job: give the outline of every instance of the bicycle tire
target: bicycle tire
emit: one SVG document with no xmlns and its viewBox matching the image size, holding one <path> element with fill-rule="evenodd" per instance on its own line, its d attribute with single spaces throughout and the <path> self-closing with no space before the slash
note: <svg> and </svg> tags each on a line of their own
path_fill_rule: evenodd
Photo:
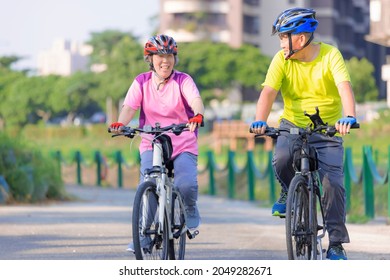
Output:
<svg viewBox="0 0 390 280">
<path fill-rule="evenodd" d="M 299 175 L 294 177 L 289 186 L 286 209 L 286 238 L 288 259 L 293 260 L 308 260 L 312 259 L 313 243 L 313 233 L 310 227 L 309 214 L 309 190 L 308 192 L 306 177 Z M 315 244 L 314 248 L 316 248 Z"/>
<path fill-rule="evenodd" d="M 314 192 L 310 193 L 312 196 L 312 220 L 310 225 L 311 227 L 311 232 L 313 233 L 311 238 L 312 242 L 311 241 L 313 250 L 311 252 L 311 259 L 313 260 L 317 260 L 319 255 L 321 256 L 319 251 L 323 249 L 319 247 L 320 243 L 318 239 L 318 233 L 319 229 L 317 215 L 317 211 L 318 211 L 317 207 L 318 199 L 317 195 L 316 190 Z M 312 187 L 315 188 L 314 184 Z"/>
<path fill-rule="evenodd" d="M 316 257 L 321 260 L 324 259 L 324 255 L 325 251 L 322 246 L 322 238 L 325 236 L 326 232 L 326 228 L 324 216 L 324 211 L 322 203 L 322 187 L 318 173 L 313 175 L 313 184 L 315 188 L 315 203 L 314 205 L 317 213 L 315 222 L 317 225 L 316 229 L 317 231 L 317 253 Z"/>
<path fill-rule="evenodd" d="M 138 188 L 134 199 L 133 210 L 132 225 L 133 239 L 135 254 L 137 260 L 164 260 L 168 259 L 169 237 L 167 218 L 164 212 L 164 225 L 161 234 L 158 233 L 160 225 L 158 221 L 159 213 L 159 207 L 158 196 L 156 192 L 156 183 L 149 181 L 147 181 L 140 184 Z"/>
<path fill-rule="evenodd" d="M 169 253 L 169 258 L 173 260 L 184 260 L 185 254 L 186 241 L 185 220 L 185 210 L 181 195 L 175 190 L 172 195 L 171 230 L 173 234 L 173 239 L 170 240 Z"/>
</svg>

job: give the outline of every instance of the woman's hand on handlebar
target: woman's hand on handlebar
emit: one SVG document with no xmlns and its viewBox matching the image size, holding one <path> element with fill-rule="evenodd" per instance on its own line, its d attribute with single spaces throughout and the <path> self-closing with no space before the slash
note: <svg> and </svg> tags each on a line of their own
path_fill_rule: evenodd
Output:
<svg viewBox="0 0 390 280">
<path fill-rule="evenodd" d="M 190 131 L 193 132 L 199 127 L 204 126 L 204 119 L 203 115 L 198 113 L 198 114 L 188 120 L 188 124 L 187 125 Z"/>
<path fill-rule="evenodd" d="M 121 132 L 122 127 L 124 127 L 124 124 L 120 122 L 116 122 L 112 123 L 108 129 L 109 132 L 111 133 L 115 133 L 117 134 Z"/>
</svg>

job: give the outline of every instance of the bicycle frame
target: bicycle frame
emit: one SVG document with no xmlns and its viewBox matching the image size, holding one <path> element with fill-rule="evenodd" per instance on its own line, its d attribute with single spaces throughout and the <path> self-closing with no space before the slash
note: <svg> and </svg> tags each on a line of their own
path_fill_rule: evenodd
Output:
<svg viewBox="0 0 390 280">
<path fill-rule="evenodd" d="M 167 174 L 165 165 L 163 163 L 163 151 L 162 144 L 154 140 L 153 141 L 153 165 L 152 169 L 148 170 L 145 175 L 145 181 L 150 180 L 156 180 L 156 192 L 159 197 L 159 215 L 158 220 L 159 224 L 158 233 L 162 235 L 162 229 L 164 228 L 164 224 L 165 220 L 164 217 L 165 213 L 168 217 L 171 217 L 171 206 L 173 191 L 173 183 L 169 178 Z M 171 228 L 171 220 L 167 218 L 168 228 Z M 173 235 L 171 231 L 169 231 L 169 239 L 173 239 Z"/>
<path fill-rule="evenodd" d="M 173 194 L 177 192 L 177 195 L 181 196 L 179 192 L 174 187 L 172 178 L 168 176 L 167 169 L 163 160 L 163 147 L 161 143 L 157 141 L 158 137 L 157 135 L 152 139 L 153 151 L 153 155 L 152 168 L 146 171 L 144 181 L 155 180 L 156 184 L 156 192 L 159 198 L 159 215 L 158 219 L 159 225 L 158 230 L 158 234 L 162 234 L 162 229 L 163 231 L 165 221 L 164 216 L 166 213 L 167 217 L 172 217 L 172 210 Z M 192 234 L 188 229 L 186 225 L 176 234 L 179 235 L 184 232 L 186 232 L 189 239 L 193 238 L 200 232 L 195 230 Z M 168 228 L 172 228 L 172 222 L 170 218 L 167 218 Z M 175 238 L 172 231 L 169 231 L 169 239 L 171 240 Z M 184 208 L 183 200 L 179 199 L 180 206 Z M 184 219 L 187 220 L 186 214 L 184 211 Z"/>
</svg>

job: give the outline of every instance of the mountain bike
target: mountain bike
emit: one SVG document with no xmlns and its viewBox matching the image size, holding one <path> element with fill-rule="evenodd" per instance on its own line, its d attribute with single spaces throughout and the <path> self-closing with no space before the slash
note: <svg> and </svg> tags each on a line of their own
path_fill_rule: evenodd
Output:
<svg viewBox="0 0 390 280">
<path fill-rule="evenodd" d="M 174 173 L 173 164 L 171 157 L 173 151 L 171 139 L 168 133 L 172 133 L 179 136 L 183 131 L 188 129 L 186 123 L 178 124 L 173 124 L 162 128 L 158 122 L 154 127 L 148 126 L 141 128 L 122 127 L 120 133 L 112 135 L 113 137 L 122 135 L 126 137 L 133 138 L 137 135 L 148 134 L 153 135 L 153 139 L 151 139 L 153 151 L 153 167 L 144 171 L 144 180 L 137 188 L 133 206 L 132 223 L 133 245 L 134 243 L 135 256 L 137 260 L 151 260 L 184 259 L 186 243 L 186 236 L 190 239 L 194 238 L 200 232 L 197 230 L 191 232 L 186 225 L 186 213 L 183 199 L 179 191 L 174 185 Z"/>
<path fill-rule="evenodd" d="M 293 164 L 295 175 L 289 185 L 287 197 L 285 222 L 288 259 L 313 260 L 324 259 L 325 250 L 322 246 L 322 239 L 325 235 L 326 231 L 326 224 L 324 220 L 324 211 L 321 198 L 322 196 L 322 186 L 319 173 L 317 154 L 315 147 L 311 146 L 309 142 L 309 137 L 315 133 L 321 133 L 333 137 L 337 132 L 335 127 L 324 123 L 319 114 L 319 110 L 317 106 L 315 114 L 310 115 L 304 112 L 305 116 L 309 117 L 313 124 L 305 128 L 294 127 L 289 129 L 267 127 L 264 135 L 268 136 L 275 139 L 283 133 L 287 133 L 297 135 L 297 139 L 294 143 L 299 143 L 297 149 L 294 149 Z M 356 123 L 350 128 L 359 128 L 360 124 Z"/>
</svg>

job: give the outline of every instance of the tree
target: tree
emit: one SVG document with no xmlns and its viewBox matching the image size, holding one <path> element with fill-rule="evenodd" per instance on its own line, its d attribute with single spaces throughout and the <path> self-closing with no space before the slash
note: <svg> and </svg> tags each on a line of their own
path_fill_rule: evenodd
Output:
<svg viewBox="0 0 390 280">
<path fill-rule="evenodd" d="M 52 75 L 53 76 L 41 77 L 36 77 L 36 76 L 15 81 L 10 91 L 10 94 L 7 101 L 7 104 L 10 109 L 5 109 L 7 122 L 9 124 L 22 126 L 32 122 L 33 123 L 41 119 L 47 121 L 50 117 L 52 113 L 52 108 L 49 102 L 51 94 L 55 87 L 57 80 L 61 77 Z M 15 113 L 15 108 L 17 108 L 17 113 Z"/>
<path fill-rule="evenodd" d="M 148 71 L 147 63 L 144 60 L 143 51 L 143 47 L 131 37 L 123 37 L 121 41 L 113 48 L 106 60 L 107 70 L 101 76 L 100 74 L 102 89 L 105 89 L 99 92 L 101 96 L 100 101 L 104 100 L 108 96 L 112 97 L 114 102 L 117 102 L 124 97 L 132 81 L 139 73 Z"/>
<path fill-rule="evenodd" d="M 94 47 L 93 57 L 93 61 L 105 64 L 106 68 L 104 72 L 95 75 L 95 81 L 100 85 L 91 91 L 91 97 L 99 104 L 101 108 L 106 108 L 106 99 L 111 99 L 114 104 L 119 104 L 119 101 L 124 97 L 131 82 L 135 78 L 137 74 L 148 70 L 147 66 L 143 59 L 143 47 L 131 33 L 125 33 L 111 30 L 100 33 L 92 33 L 92 39 L 89 43 Z"/>
<path fill-rule="evenodd" d="M 246 87 L 258 87 L 260 81 L 264 79 L 270 61 L 269 57 L 262 55 L 256 47 L 249 45 L 244 45 L 239 48 L 232 48 L 223 43 L 201 42 L 200 42 L 179 45 L 179 55 L 180 59 L 178 69 L 188 73 L 193 76 L 201 92 L 203 98 L 206 104 L 212 99 L 216 98 L 221 99 L 226 98 L 226 93 L 236 84 Z"/>
<path fill-rule="evenodd" d="M 1 99 L 0 106 L 0 128 L 4 126 L 8 120 L 8 116 L 12 116 L 15 115 L 15 108 L 18 108 L 16 103 L 16 107 L 11 104 L 11 102 L 13 95 L 13 89 L 16 83 L 20 81 L 28 80 L 24 73 L 20 72 L 13 71 L 8 68 L 4 68 L 0 67 L 0 101 Z M 19 112 L 19 114 L 23 114 L 25 112 Z"/>
<path fill-rule="evenodd" d="M 374 72 L 374 66 L 365 58 L 359 59 L 354 57 L 349 60 L 345 62 L 350 75 L 352 86 L 355 96 L 356 102 L 361 103 L 368 101 L 377 101 L 379 94 L 379 92 L 376 86 L 375 79 L 373 74 Z"/>
<path fill-rule="evenodd" d="M 271 58 L 265 55 L 262 55 L 258 48 L 254 47 L 254 46 L 246 44 L 235 50 L 236 62 L 235 80 L 239 82 L 242 85 L 248 87 L 253 87 L 255 88 L 260 86 L 261 81 L 264 81 L 269 65 L 271 61 Z"/>
<path fill-rule="evenodd" d="M 100 86 L 98 82 L 96 81 L 95 74 L 89 73 L 78 72 L 68 77 L 62 77 L 56 84 L 52 89 L 52 96 L 49 98 L 51 106 L 54 112 L 58 113 L 61 112 L 67 112 L 67 121 L 71 122 L 77 114 L 82 114 L 87 111 L 87 108 L 96 103 L 93 97 L 93 93 L 96 88 Z"/>
<path fill-rule="evenodd" d="M 3 67 L 1 68 L 11 69 L 12 64 L 16 63 L 17 62 L 21 59 L 21 57 L 15 56 L 2 56 L 4 57 L 0 57 L 0 68 Z"/>
<path fill-rule="evenodd" d="M 86 43 L 93 47 L 93 52 L 91 55 L 91 60 L 90 60 L 92 64 L 97 63 L 101 63 L 105 64 L 112 51 L 117 44 L 125 37 L 130 37 L 133 41 L 138 39 L 130 33 L 117 30 L 107 30 L 102 32 L 91 32 L 91 39 Z"/>
</svg>

